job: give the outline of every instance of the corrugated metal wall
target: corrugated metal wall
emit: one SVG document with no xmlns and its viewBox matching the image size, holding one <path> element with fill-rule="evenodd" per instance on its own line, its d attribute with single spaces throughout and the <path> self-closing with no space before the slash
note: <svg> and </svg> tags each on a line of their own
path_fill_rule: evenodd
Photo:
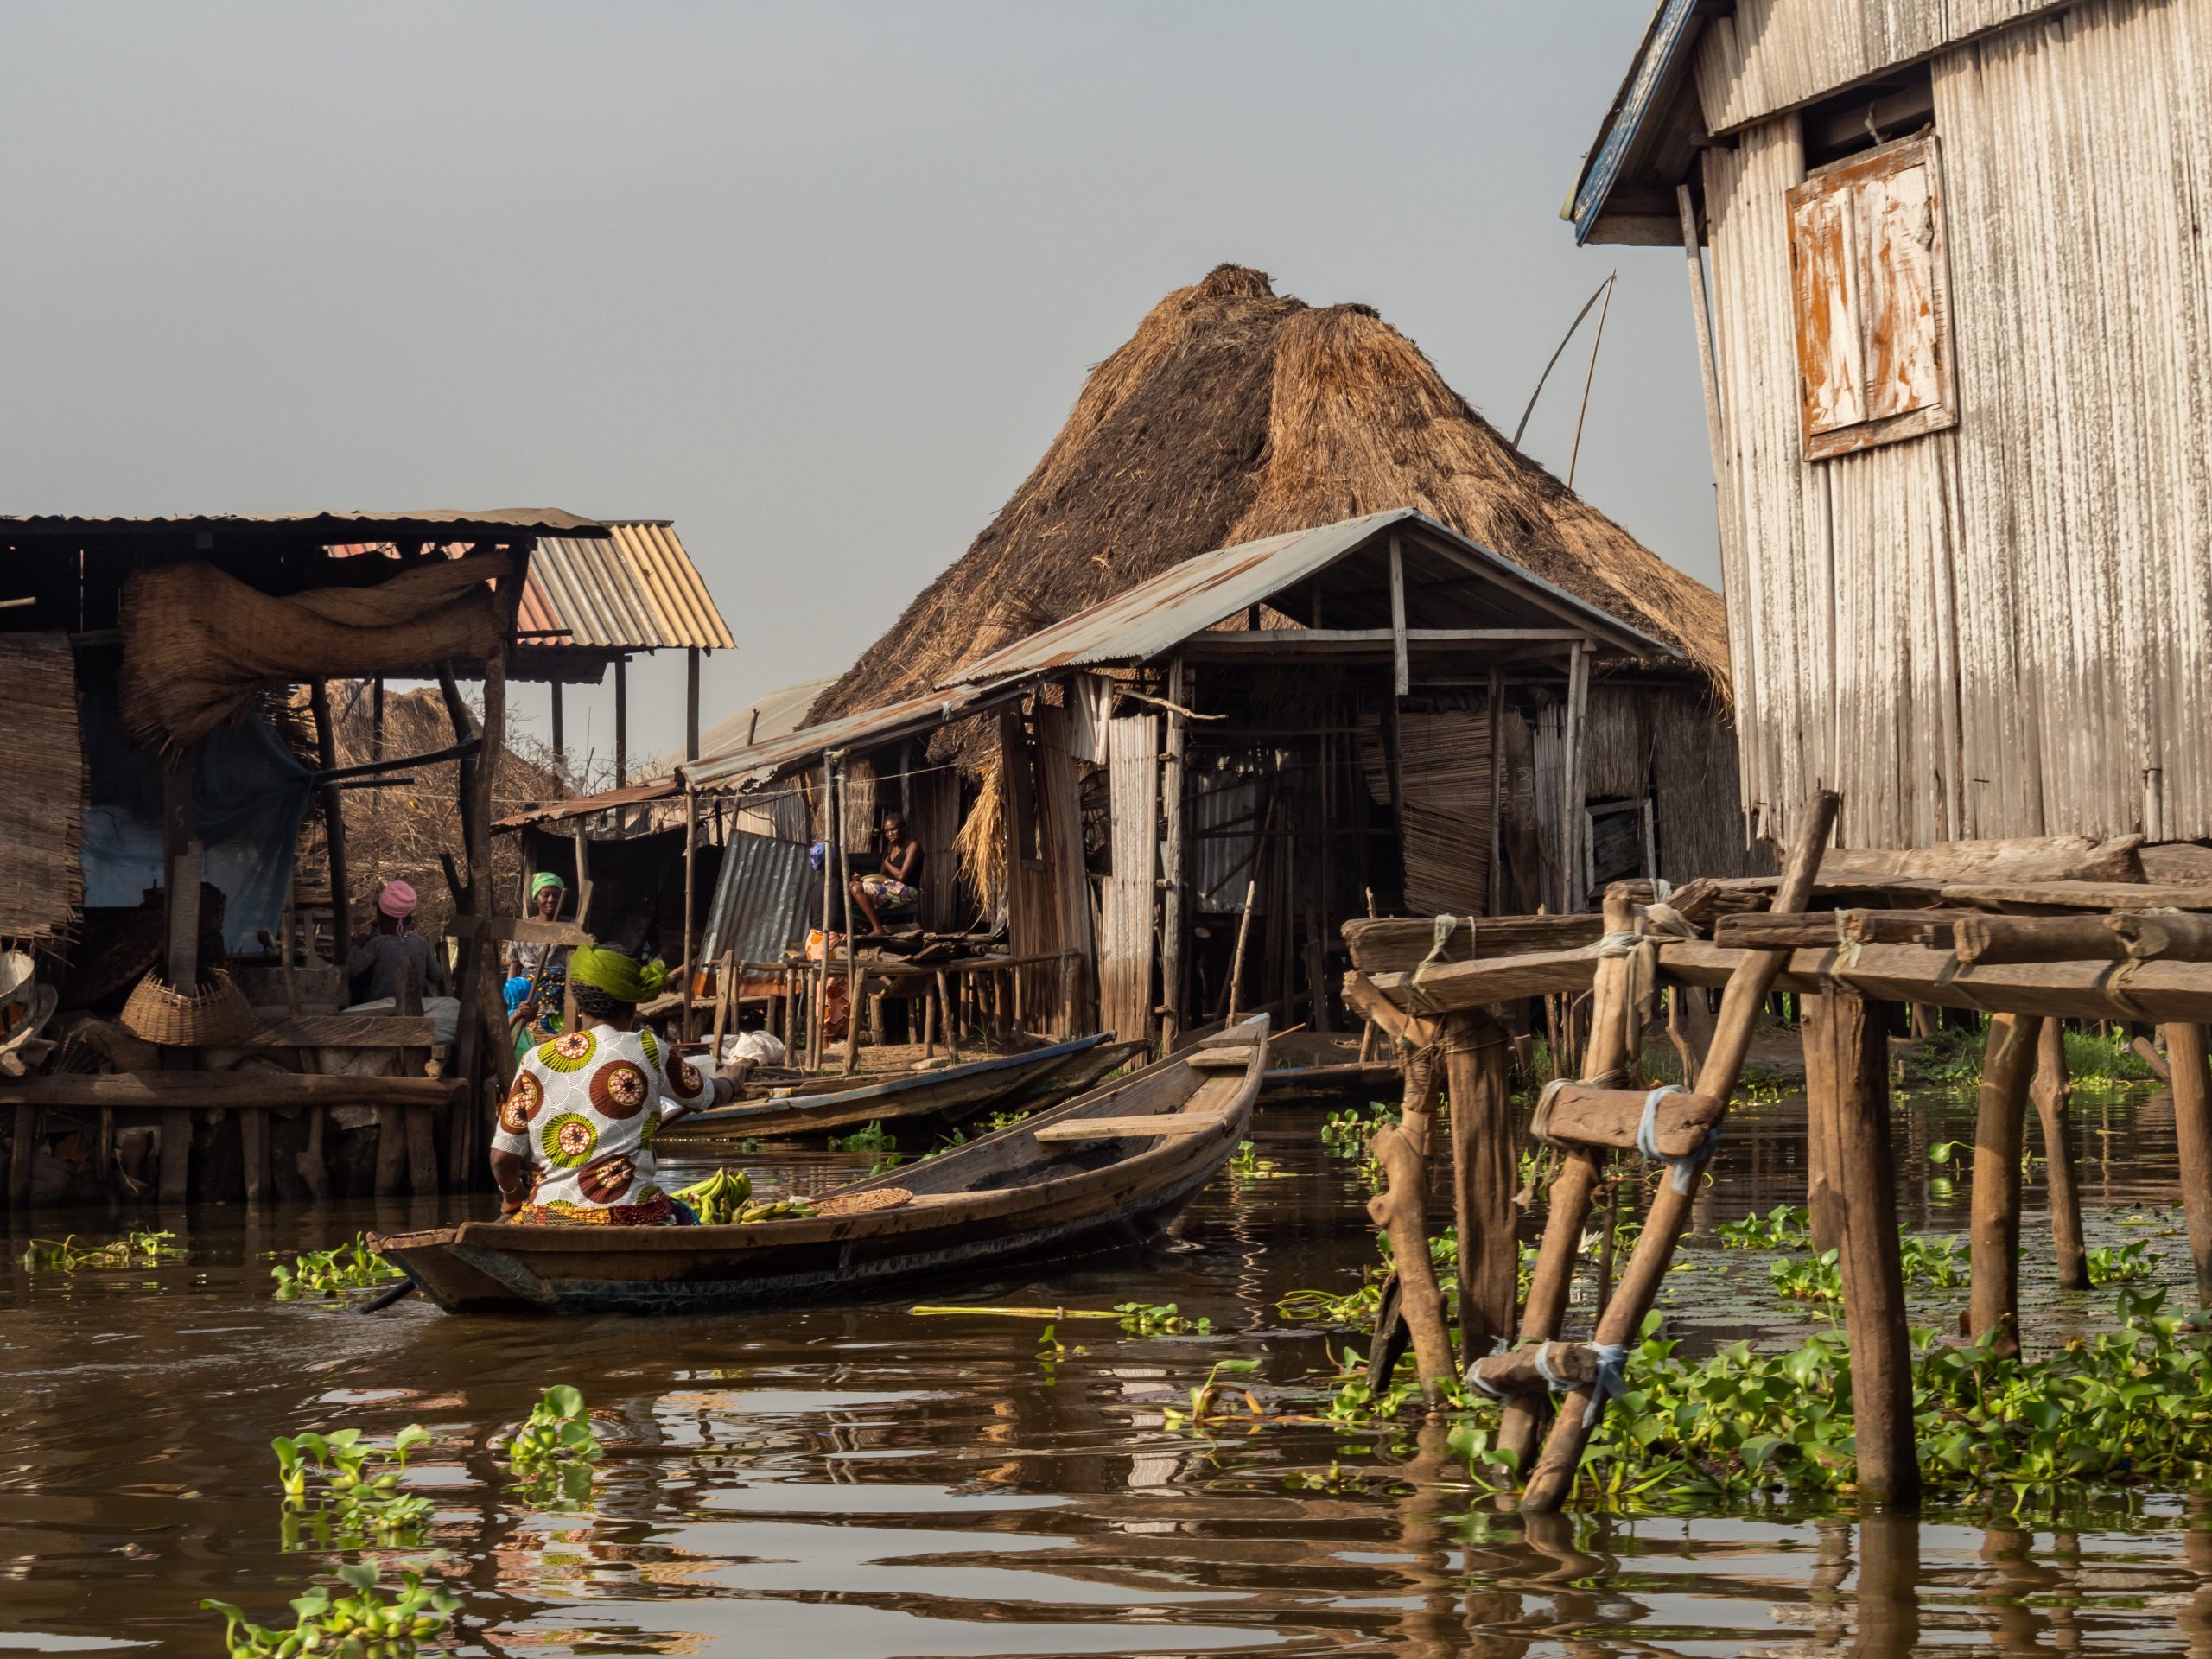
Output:
<svg viewBox="0 0 2212 1659">
<path fill-rule="evenodd" d="M 810 900 L 818 902 L 819 878 L 812 874 L 806 844 L 739 832 L 732 835 L 727 844 L 704 933 L 701 960 L 713 960 L 729 951 L 743 961 L 776 961 L 788 947 L 804 939 Z"/>
<path fill-rule="evenodd" d="M 1811 465 L 1801 458 L 1784 194 L 1805 172 L 1796 117 L 1765 123 L 1706 154 L 1718 361 L 1725 417 L 1720 512 L 1747 804 L 1784 820 L 1817 780 L 1843 788 L 1847 844 L 1908 845 L 1962 836 L 2141 832 L 2166 837 L 2212 836 L 2212 783 L 2202 763 L 2212 600 L 2212 278 L 2201 227 L 2212 223 L 2212 0 L 2099 0 L 1947 53 L 1934 67 L 1961 411 L 1959 428 Z"/>
<path fill-rule="evenodd" d="M 1808 102 L 1890 68 L 1925 58 L 1978 33 L 2067 3 L 2068 0 L 1738 0 L 1732 14 L 1709 19 L 1696 42 L 1694 73 L 1709 130 L 1719 132 Z"/>
</svg>

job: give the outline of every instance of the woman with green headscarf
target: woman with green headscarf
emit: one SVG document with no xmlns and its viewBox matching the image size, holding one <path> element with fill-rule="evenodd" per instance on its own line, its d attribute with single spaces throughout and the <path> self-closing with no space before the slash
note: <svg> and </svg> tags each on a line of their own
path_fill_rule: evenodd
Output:
<svg viewBox="0 0 2212 1659">
<path fill-rule="evenodd" d="M 509 941 L 504 949 L 507 975 L 502 989 L 518 1059 L 529 1042 L 556 1032 L 565 991 L 566 969 L 569 947 L 543 941 Z M 565 895 L 565 884 L 557 874 L 542 870 L 532 878 L 530 886 L 531 919 L 550 923 L 558 920 Z"/>
<path fill-rule="evenodd" d="M 577 1011 L 577 1026 L 526 1052 L 500 1107 L 490 1160 L 505 1218 L 532 1224 L 667 1224 L 689 1219 L 688 1213 L 658 1183 L 652 1141 L 661 1126 L 683 1112 L 734 1099 L 739 1085 L 730 1075 L 704 1075 L 649 1031 L 637 1028 L 636 1006 L 660 994 L 668 976 L 663 963 L 643 963 L 613 950 L 585 944 L 571 952 L 567 969 Z"/>
</svg>

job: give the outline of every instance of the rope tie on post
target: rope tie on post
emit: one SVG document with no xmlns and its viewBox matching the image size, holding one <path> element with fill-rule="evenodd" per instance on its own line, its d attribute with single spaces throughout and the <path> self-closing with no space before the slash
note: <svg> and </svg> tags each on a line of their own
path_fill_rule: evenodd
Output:
<svg viewBox="0 0 2212 1659">
<path fill-rule="evenodd" d="M 1475 1389 L 1493 1399 L 1503 1402 L 1509 1397 L 1505 1393 L 1486 1381 L 1480 1373 L 1481 1358 L 1469 1367 L 1466 1375 L 1467 1380 Z M 1482 1358 L 1497 1357 L 1510 1351 L 1506 1338 L 1501 1334 L 1494 1338 L 1491 1348 Z"/>
<path fill-rule="evenodd" d="M 1548 1359 L 1548 1351 L 1552 1344 L 1548 1343 L 1539 1343 L 1535 1349 L 1535 1364 L 1539 1376 L 1552 1393 L 1558 1394 L 1569 1391 L 1573 1386 L 1570 1381 L 1554 1370 Z"/>
<path fill-rule="evenodd" d="M 1659 1100 L 1670 1094 L 1688 1094 L 1692 1091 L 1674 1084 L 1662 1084 L 1648 1091 L 1637 1133 L 1637 1150 L 1647 1160 L 1668 1164 L 1674 1191 L 1681 1195 L 1689 1195 L 1696 1174 L 1713 1153 L 1718 1135 L 1717 1127 L 1707 1131 L 1704 1143 L 1695 1152 L 1678 1157 L 1661 1154 L 1655 1144 L 1656 1115 Z"/>
<path fill-rule="evenodd" d="M 1859 964 L 1863 942 L 1849 936 L 1847 921 L 1850 912 L 1845 910 L 1835 911 L 1837 942 L 1836 946 L 1837 966 L 1847 971 L 1855 969 Z"/>
<path fill-rule="evenodd" d="M 1433 938 L 1430 950 L 1415 968 L 1408 984 L 1408 1001 L 1425 1012 L 1436 1012 L 1436 1006 L 1422 989 L 1422 981 L 1430 968 L 1443 959 L 1452 935 L 1457 929 L 1459 918 L 1447 914 L 1439 914 L 1433 918 Z M 1469 921 L 1471 934 L 1472 920 L 1470 917 Z"/>
<path fill-rule="evenodd" d="M 1605 1402 L 1624 1391 L 1626 1387 L 1624 1367 L 1628 1351 L 1624 1344 L 1593 1343 L 1591 1346 L 1597 1367 L 1591 1398 L 1584 1414 L 1583 1427 L 1586 1429 L 1594 1424 Z"/>
</svg>

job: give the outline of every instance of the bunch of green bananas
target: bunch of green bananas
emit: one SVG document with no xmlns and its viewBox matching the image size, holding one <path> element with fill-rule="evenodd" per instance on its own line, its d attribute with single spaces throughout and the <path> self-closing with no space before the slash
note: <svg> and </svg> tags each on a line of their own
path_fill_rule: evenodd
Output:
<svg viewBox="0 0 2212 1659">
<path fill-rule="evenodd" d="M 693 1210 L 702 1224 L 724 1225 L 742 1218 L 738 1212 L 749 1206 L 752 1190 L 751 1177 L 746 1173 L 718 1168 L 713 1176 L 673 1194 Z"/>
<path fill-rule="evenodd" d="M 798 1198 L 786 1198 L 781 1199 L 757 1201 L 746 1204 L 734 1218 L 741 1224 L 780 1218 L 805 1218 L 815 1215 L 814 1208 Z"/>
</svg>

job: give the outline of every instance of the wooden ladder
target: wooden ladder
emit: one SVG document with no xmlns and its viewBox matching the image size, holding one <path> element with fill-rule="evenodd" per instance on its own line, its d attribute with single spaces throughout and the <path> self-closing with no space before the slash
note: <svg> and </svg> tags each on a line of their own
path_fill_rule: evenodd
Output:
<svg viewBox="0 0 2212 1659">
<path fill-rule="evenodd" d="M 1606 1399 L 1623 1386 L 1622 1366 L 1660 1289 L 1680 1239 L 1689 1230 L 1696 1183 L 1739 1077 L 1759 1012 L 1787 957 L 1784 950 L 1750 950 L 1732 975 L 1695 1092 L 1621 1088 L 1616 1081 L 1635 1058 L 1627 1052 L 1628 963 L 1623 957 L 1605 959 L 1593 988 L 1592 1036 L 1583 1081 L 1550 1084 L 1539 1113 L 1544 1136 L 1567 1155 L 1549 1192 L 1549 1215 L 1519 1329 L 1520 1346 L 1477 1361 L 1467 1374 L 1475 1386 L 1504 1401 L 1499 1446 L 1526 1470 L 1552 1389 L 1564 1394 L 1524 1489 L 1520 1508 L 1529 1513 L 1555 1512 L 1568 1497 L 1589 1436 Z M 1580 1243 L 1605 1152 L 1638 1148 L 1674 1166 L 1653 1201 L 1638 1243 L 1586 1345 L 1559 1342 Z M 1821 790 L 1808 801 L 1771 908 L 1775 913 L 1800 913 L 1811 896 L 1822 850 L 1833 829 L 1840 798 Z M 1630 931 L 1634 906 L 1625 890 L 1614 889 L 1605 900 L 1607 933 Z"/>
</svg>

